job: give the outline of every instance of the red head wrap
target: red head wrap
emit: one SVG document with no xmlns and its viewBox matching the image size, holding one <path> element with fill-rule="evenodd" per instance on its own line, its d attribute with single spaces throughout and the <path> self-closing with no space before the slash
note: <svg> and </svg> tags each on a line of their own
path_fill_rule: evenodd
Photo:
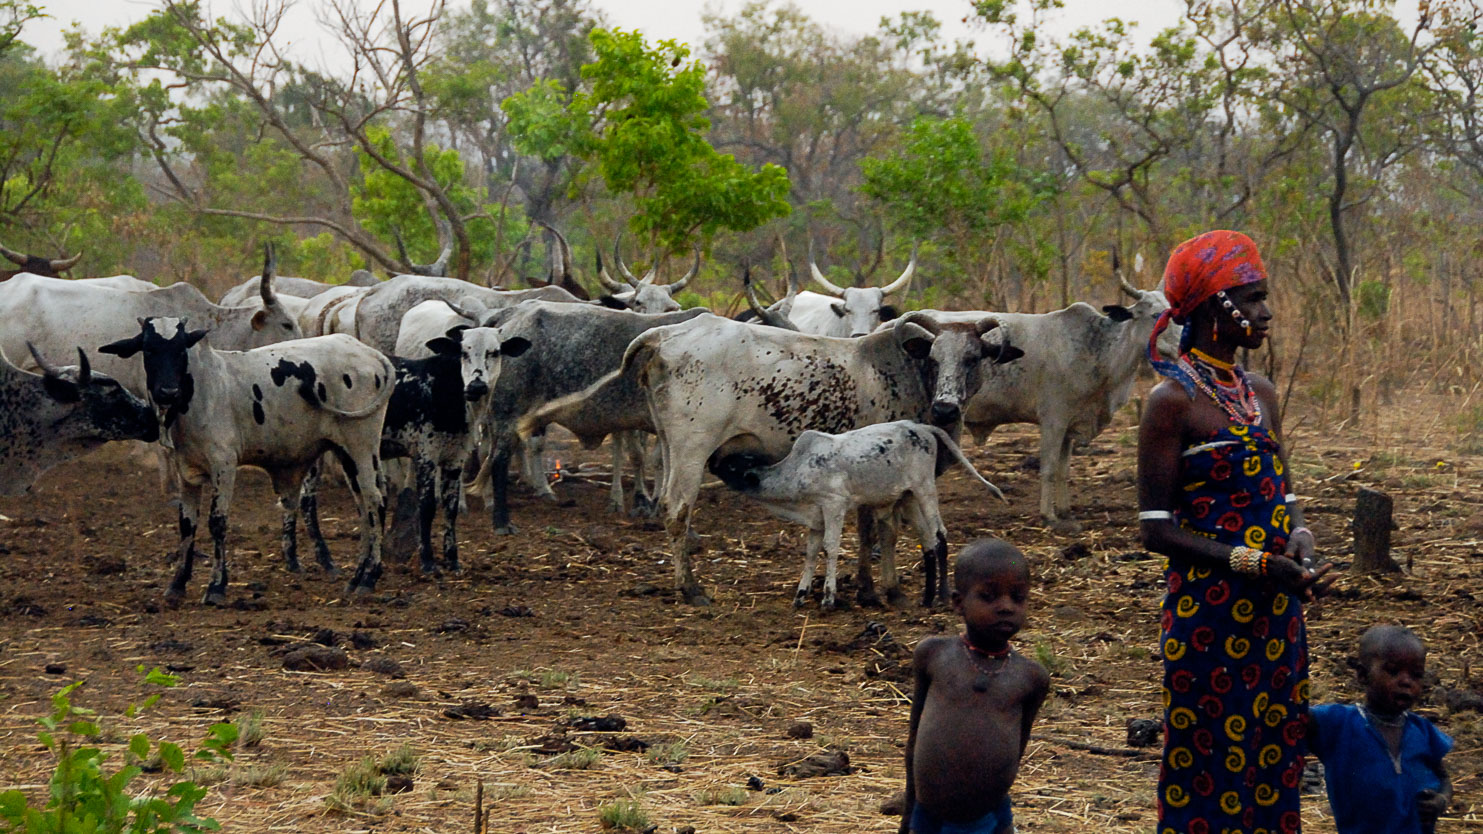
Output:
<svg viewBox="0 0 1483 834">
<path fill-rule="evenodd" d="M 1217 230 L 1202 234 L 1177 245 L 1171 254 L 1164 275 L 1164 292 L 1170 306 L 1156 322 L 1149 343 L 1149 357 L 1156 370 L 1164 375 L 1179 378 L 1175 364 L 1158 360 L 1156 341 L 1171 320 L 1182 325 L 1200 304 L 1218 292 L 1267 279 L 1267 275 L 1255 243 L 1244 233 L 1226 230 Z"/>
</svg>

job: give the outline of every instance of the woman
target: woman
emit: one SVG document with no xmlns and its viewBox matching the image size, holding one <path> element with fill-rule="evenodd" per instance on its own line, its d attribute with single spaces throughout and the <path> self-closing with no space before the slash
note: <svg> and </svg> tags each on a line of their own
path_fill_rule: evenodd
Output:
<svg viewBox="0 0 1483 834">
<path fill-rule="evenodd" d="M 1315 544 L 1289 486 L 1287 461 L 1281 447 L 1276 392 L 1271 382 L 1234 364 L 1237 348 L 1260 348 L 1271 325 L 1265 270 L 1253 241 L 1237 231 L 1212 231 L 1180 244 L 1172 253 L 1164 277 L 1170 308 L 1159 320 L 1150 341 L 1150 362 L 1166 378 L 1150 394 L 1140 425 L 1138 476 L 1141 530 L 1145 547 L 1166 557 L 1167 594 L 1162 605 L 1162 650 L 1164 661 L 1165 746 L 1159 781 L 1159 834 L 1197 834 L 1227 831 L 1297 833 L 1302 740 L 1308 697 L 1306 641 L 1301 602 L 1328 582 L 1319 580 L 1332 566 L 1310 569 Z M 1178 362 L 1159 361 L 1153 345 L 1171 320 L 1185 326 Z"/>
</svg>

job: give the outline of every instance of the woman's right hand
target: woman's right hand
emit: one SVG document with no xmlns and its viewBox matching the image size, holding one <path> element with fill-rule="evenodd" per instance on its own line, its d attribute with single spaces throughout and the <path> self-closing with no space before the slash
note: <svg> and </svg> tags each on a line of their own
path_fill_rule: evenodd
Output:
<svg viewBox="0 0 1483 834">
<path fill-rule="evenodd" d="M 1267 576 L 1283 590 L 1296 595 L 1305 602 L 1310 602 L 1326 593 L 1337 577 L 1327 576 L 1334 567 L 1333 563 L 1327 562 L 1314 569 L 1305 568 L 1302 564 L 1289 557 L 1275 554 L 1269 554 L 1267 572 Z"/>
</svg>

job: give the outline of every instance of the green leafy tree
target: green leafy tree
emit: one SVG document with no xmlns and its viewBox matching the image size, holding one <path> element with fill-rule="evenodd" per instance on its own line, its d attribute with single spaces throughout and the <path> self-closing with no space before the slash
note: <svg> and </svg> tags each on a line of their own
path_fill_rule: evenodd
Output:
<svg viewBox="0 0 1483 834">
<path fill-rule="evenodd" d="M 543 159 L 567 153 L 583 161 L 584 180 L 601 180 L 610 193 L 631 195 L 636 211 L 629 224 L 633 230 L 672 251 L 682 248 L 695 234 L 706 240 L 720 230 L 745 231 L 788 213 L 786 170 L 770 163 L 752 172 L 730 155 L 718 152 L 705 137 L 711 123 L 705 116 L 704 67 L 687 59 L 689 48 L 670 40 L 650 47 L 639 33 L 597 29 L 590 34 L 595 60 L 581 68 L 583 88 L 566 100 L 568 91 L 559 82 L 548 81 L 507 99 L 503 104 L 519 149 Z"/>
</svg>

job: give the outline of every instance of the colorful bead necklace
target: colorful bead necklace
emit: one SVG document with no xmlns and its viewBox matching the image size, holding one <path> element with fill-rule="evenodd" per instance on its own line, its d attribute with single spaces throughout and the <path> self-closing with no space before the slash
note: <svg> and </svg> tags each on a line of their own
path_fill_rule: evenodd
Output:
<svg viewBox="0 0 1483 834">
<path fill-rule="evenodd" d="M 1180 356 L 1179 364 L 1196 387 L 1227 413 L 1232 421 L 1248 425 L 1256 425 L 1261 422 L 1262 413 L 1259 400 L 1241 368 L 1235 365 L 1214 360 L 1198 350 L 1192 349 Z M 1234 383 L 1223 383 L 1217 374 L 1220 370 L 1234 375 Z"/>
<path fill-rule="evenodd" d="M 1008 663 L 1008 659 L 1012 652 L 1012 648 L 1008 645 L 997 651 L 988 651 L 975 646 L 964 633 L 961 637 L 962 644 L 970 660 L 979 673 L 972 683 L 972 687 L 976 692 L 983 693 L 988 691 L 991 678 L 997 676 Z M 976 655 L 999 661 L 996 666 L 991 669 L 985 668 L 977 659 Z"/>
</svg>

